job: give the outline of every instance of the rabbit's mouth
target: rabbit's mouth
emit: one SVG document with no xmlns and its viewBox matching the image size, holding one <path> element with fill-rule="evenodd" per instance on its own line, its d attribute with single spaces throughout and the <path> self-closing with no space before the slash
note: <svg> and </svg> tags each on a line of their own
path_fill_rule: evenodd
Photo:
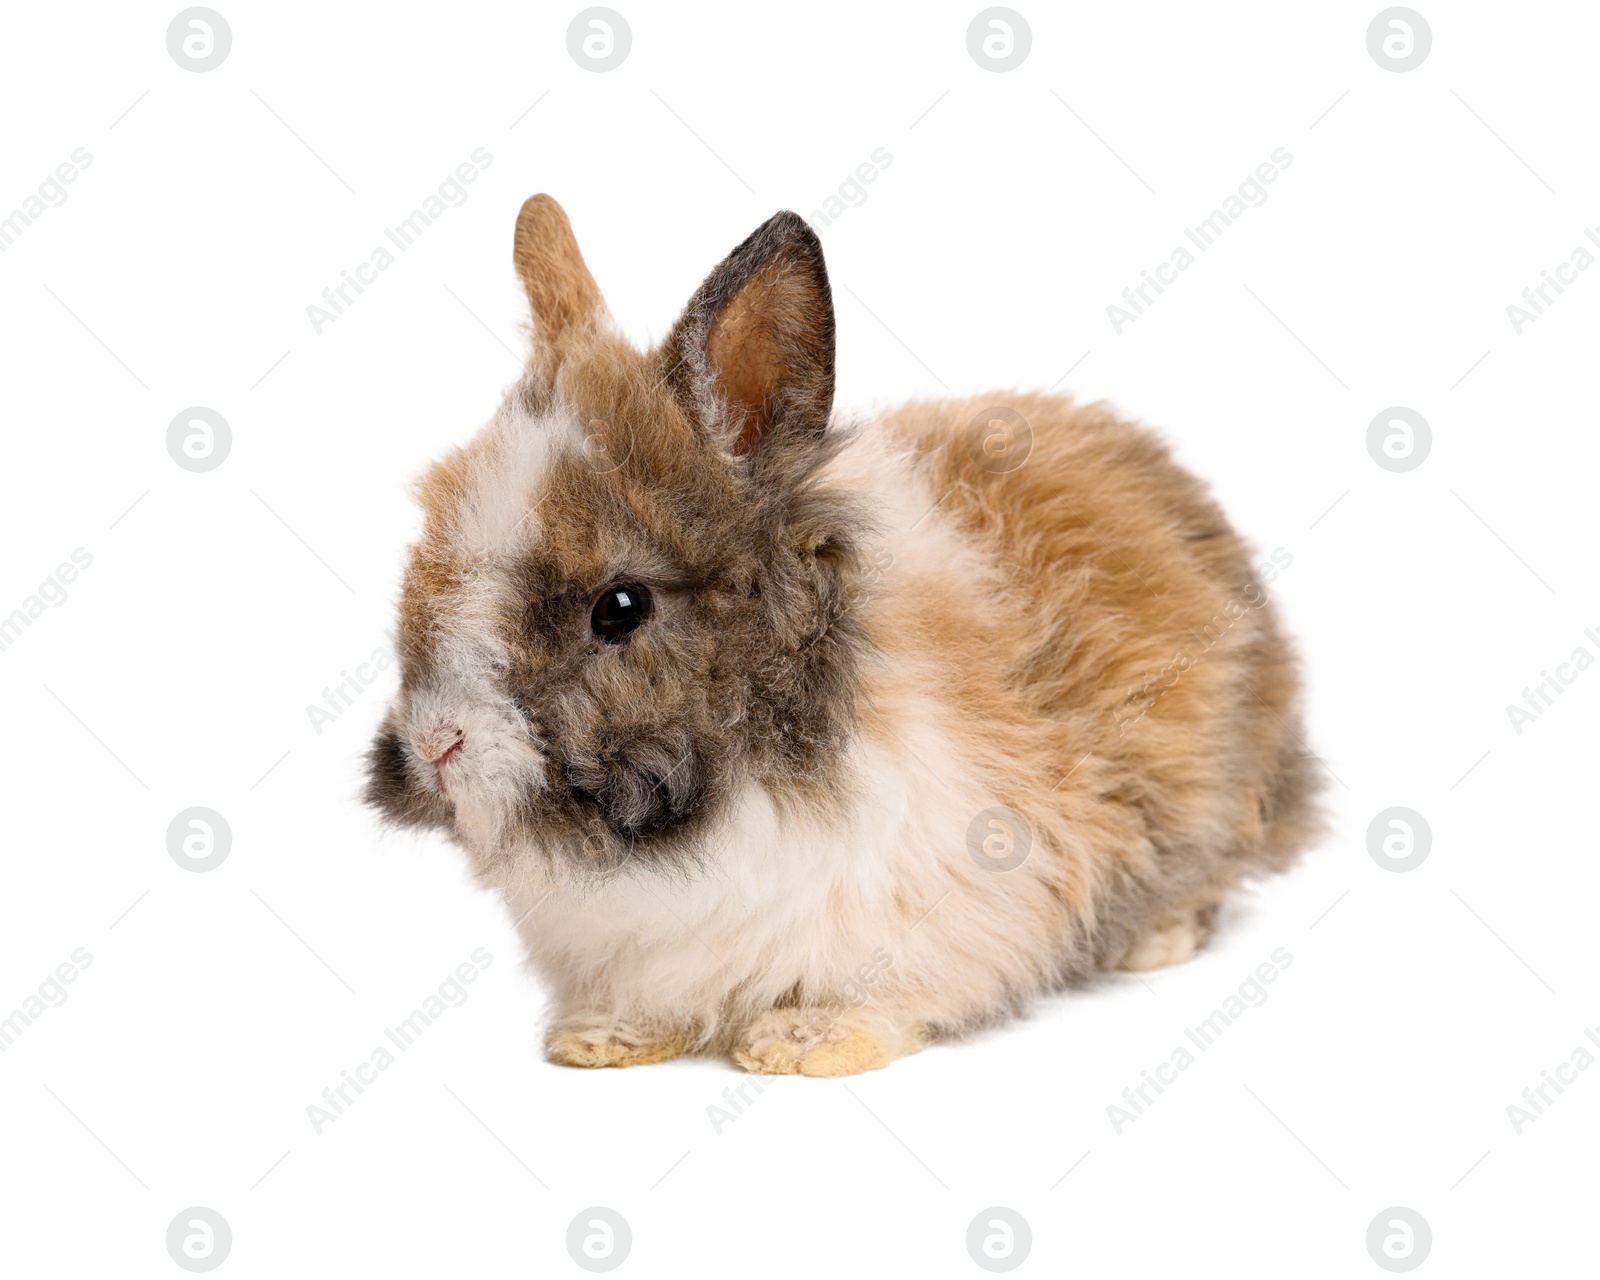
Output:
<svg viewBox="0 0 1600 1280">
<path fill-rule="evenodd" d="M 667 835 L 692 816 L 692 812 L 676 809 L 667 797 L 657 794 L 658 788 L 651 788 L 648 795 L 609 796 L 573 785 L 569 790 L 571 797 L 581 809 L 597 815 L 613 833 L 626 840 L 632 841 Z"/>
<path fill-rule="evenodd" d="M 691 759 L 685 755 L 675 767 L 658 772 L 642 768 L 629 768 L 611 761 L 611 767 L 579 769 L 570 765 L 566 771 L 565 791 L 586 827 L 597 817 L 613 835 L 637 847 L 637 842 L 661 839 L 677 833 L 707 807 L 708 789 Z"/>
</svg>

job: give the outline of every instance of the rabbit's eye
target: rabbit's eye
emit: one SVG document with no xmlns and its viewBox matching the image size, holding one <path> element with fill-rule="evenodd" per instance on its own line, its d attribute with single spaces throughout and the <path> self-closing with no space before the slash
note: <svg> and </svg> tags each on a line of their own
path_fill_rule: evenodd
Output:
<svg viewBox="0 0 1600 1280">
<path fill-rule="evenodd" d="M 617 583 L 603 590 L 592 606 L 590 618 L 592 632 L 595 636 L 609 644 L 621 643 L 651 615 L 652 601 L 649 589 L 637 583 Z"/>
</svg>

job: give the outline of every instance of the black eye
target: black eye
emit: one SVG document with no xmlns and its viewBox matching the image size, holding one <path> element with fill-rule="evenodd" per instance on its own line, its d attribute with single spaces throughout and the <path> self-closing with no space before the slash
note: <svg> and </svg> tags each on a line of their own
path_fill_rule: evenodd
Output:
<svg viewBox="0 0 1600 1280">
<path fill-rule="evenodd" d="M 634 583 L 619 583 L 606 588 L 592 606 L 590 620 L 593 634 L 608 643 L 616 644 L 621 642 L 650 616 L 652 609 L 651 595 L 647 587 Z"/>
</svg>

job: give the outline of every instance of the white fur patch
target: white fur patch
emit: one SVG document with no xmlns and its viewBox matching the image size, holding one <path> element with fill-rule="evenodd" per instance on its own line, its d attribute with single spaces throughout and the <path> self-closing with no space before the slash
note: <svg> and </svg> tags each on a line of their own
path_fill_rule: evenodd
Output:
<svg viewBox="0 0 1600 1280">
<path fill-rule="evenodd" d="M 534 417 L 512 396 L 486 429 L 484 443 L 487 447 L 474 454 L 473 469 L 455 515 L 455 546 L 492 561 L 539 537 L 538 505 L 545 477 L 555 459 L 573 446 L 575 427 L 569 414 L 558 411 Z"/>
<path fill-rule="evenodd" d="M 995 803 L 954 733 L 937 671 L 916 656 L 899 656 L 892 671 L 877 669 L 864 692 L 863 730 L 845 763 L 850 787 L 845 819 L 835 826 L 779 813 L 764 789 L 752 786 L 737 799 L 699 866 L 680 878 L 626 865 L 601 882 L 519 858 L 499 880 L 535 963 L 554 986 L 563 1018 L 584 1009 L 713 1036 L 779 1002 L 798 981 L 812 1000 L 854 990 L 880 1007 L 898 1006 L 909 991 L 923 1015 L 958 1023 L 1041 984 L 1040 959 L 1055 952 L 1060 915 L 1046 872 L 1057 851 L 1038 848 L 1014 870 L 998 872 L 972 856 L 967 835 L 980 811 Z M 971 591 L 981 591 L 993 567 L 946 526 L 924 481 L 905 460 L 857 443 L 837 475 L 848 484 L 859 474 L 888 505 L 881 541 L 889 587 L 972 577 Z"/>
<path fill-rule="evenodd" d="M 434 608 L 435 667 L 426 684 L 414 691 L 405 709 L 405 726 L 417 779 L 432 787 L 441 781 L 455 807 L 458 830 L 470 846 L 497 848 L 511 819 L 544 784 L 544 755 L 506 689 L 503 677 L 507 656 L 500 629 L 515 603 L 507 570 L 521 550 L 541 536 L 538 509 L 545 478 L 557 457 L 574 445 L 570 416 L 559 412 L 534 416 L 511 395 L 469 454 L 470 468 L 452 516 L 451 545 L 466 554 L 473 567 Z M 463 746 L 440 775 L 425 761 L 424 744 L 457 729 L 463 736 Z"/>
</svg>

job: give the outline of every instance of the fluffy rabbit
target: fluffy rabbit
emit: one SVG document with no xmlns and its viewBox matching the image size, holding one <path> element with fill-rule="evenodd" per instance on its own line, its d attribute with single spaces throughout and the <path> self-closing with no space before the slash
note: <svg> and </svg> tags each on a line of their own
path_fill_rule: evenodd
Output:
<svg viewBox="0 0 1600 1280">
<path fill-rule="evenodd" d="M 1242 542 L 1205 491 L 1153 437 L 1102 408 L 1038 394 L 915 403 L 873 420 L 832 419 L 836 328 L 819 239 L 795 213 L 776 214 L 715 268 L 660 346 L 640 353 L 613 328 L 560 205 L 540 194 L 520 210 L 513 258 L 531 304 L 533 349 L 525 374 L 475 441 L 433 465 L 416 486 L 426 521 L 404 579 L 397 626 L 402 688 L 369 754 L 368 800 L 396 823 L 444 829 L 502 894 L 556 1002 L 545 1047 L 557 1063 L 611 1067 L 719 1051 L 754 1072 L 842 1075 L 880 1067 L 930 1041 L 1012 1014 L 1028 1000 L 1111 967 L 1148 968 L 1185 959 L 1205 938 L 1216 905 L 1242 876 L 1284 868 L 1316 832 L 1312 762 L 1300 743 L 1296 666 Z"/>
</svg>

